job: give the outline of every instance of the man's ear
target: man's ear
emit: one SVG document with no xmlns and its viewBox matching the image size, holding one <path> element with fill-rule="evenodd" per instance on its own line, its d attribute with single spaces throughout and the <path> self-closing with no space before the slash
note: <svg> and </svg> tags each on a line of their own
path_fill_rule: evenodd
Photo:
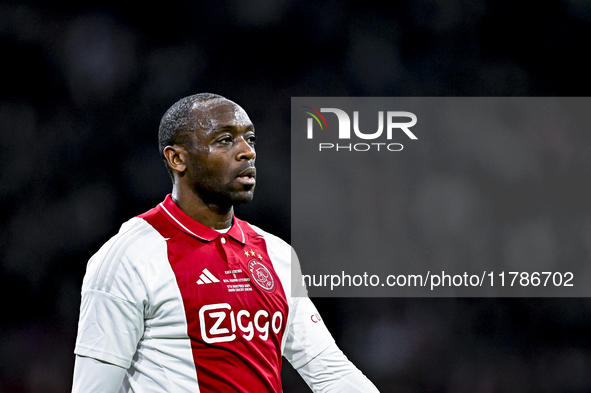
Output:
<svg viewBox="0 0 591 393">
<path fill-rule="evenodd" d="M 166 146 L 163 151 L 164 155 L 171 170 L 177 172 L 180 174 L 186 170 L 185 156 L 186 158 L 184 147 L 177 145 L 173 145 L 171 146 Z"/>
</svg>

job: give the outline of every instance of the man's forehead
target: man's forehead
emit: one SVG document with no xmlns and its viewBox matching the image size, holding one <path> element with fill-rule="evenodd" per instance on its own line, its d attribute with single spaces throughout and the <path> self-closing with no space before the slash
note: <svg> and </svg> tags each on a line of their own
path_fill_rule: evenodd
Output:
<svg viewBox="0 0 591 393">
<path fill-rule="evenodd" d="M 193 103 L 192 112 L 197 126 L 206 130 L 214 130 L 226 126 L 230 126 L 245 127 L 252 126 L 252 122 L 243 108 L 231 101 L 223 98 L 214 98 L 205 101 Z"/>
</svg>

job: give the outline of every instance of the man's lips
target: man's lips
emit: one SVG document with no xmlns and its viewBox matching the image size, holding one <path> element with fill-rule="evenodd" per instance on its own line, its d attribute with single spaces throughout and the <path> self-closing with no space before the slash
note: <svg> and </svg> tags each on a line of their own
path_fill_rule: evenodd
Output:
<svg viewBox="0 0 591 393">
<path fill-rule="evenodd" d="M 256 177 L 256 169 L 253 167 L 249 167 L 239 172 L 236 178 L 238 181 L 244 184 L 251 185 L 255 185 L 256 181 L 255 179 Z"/>
</svg>

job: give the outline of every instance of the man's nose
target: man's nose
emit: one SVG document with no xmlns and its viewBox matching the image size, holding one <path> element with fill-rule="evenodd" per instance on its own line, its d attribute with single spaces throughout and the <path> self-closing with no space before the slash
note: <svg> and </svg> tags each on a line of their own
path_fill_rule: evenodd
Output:
<svg viewBox="0 0 591 393">
<path fill-rule="evenodd" d="M 244 159 L 248 160 L 252 160 L 256 157 L 256 153 L 254 148 L 255 147 L 250 144 L 243 138 L 239 138 L 239 147 L 237 155 L 237 159 L 240 160 Z"/>
</svg>

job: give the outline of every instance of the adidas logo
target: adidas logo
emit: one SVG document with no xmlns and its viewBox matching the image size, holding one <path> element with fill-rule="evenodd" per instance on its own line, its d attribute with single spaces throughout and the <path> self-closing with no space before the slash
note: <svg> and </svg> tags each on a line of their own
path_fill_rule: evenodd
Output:
<svg viewBox="0 0 591 393">
<path fill-rule="evenodd" d="M 221 282 L 206 268 L 204 268 L 197 282 L 197 284 L 201 285 L 202 284 L 208 284 L 212 283 Z"/>
</svg>

